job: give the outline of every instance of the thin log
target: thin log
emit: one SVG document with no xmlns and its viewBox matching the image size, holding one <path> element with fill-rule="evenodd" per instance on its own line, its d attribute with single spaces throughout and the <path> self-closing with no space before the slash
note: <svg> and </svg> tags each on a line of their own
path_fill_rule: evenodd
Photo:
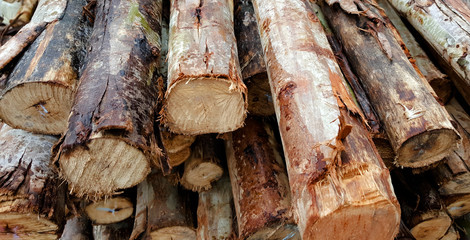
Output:
<svg viewBox="0 0 470 240">
<path fill-rule="evenodd" d="M 438 103 L 429 90 L 425 82 L 413 67 L 392 33 L 388 28 L 375 6 L 365 2 L 358 2 L 358 8 L 355 4 L 352 10 L 345 6 L 347 1 L 342 0 L 339 5 L 334 5 L 322 4 L 322 8 L 336 35 L 343 44 L 343 48 L 351 64 L 354 68 L 383 124 L 391 144 L 396 154 L 395 163 L 400 166 L 417 168 L 427 166 L 441 160 L 452 151 L 456 149 L 460 138 L 450 122 L 450 118 L 444 108 Z M 366 15 L 355 15 L 360 11 L 367 11 Z M 328 3 L 334 4 L 334 0 Z"/>
<path fill-rule="evenodd" d="M 4 125 L 0 131 L 0 184 L 0 235 L 0 239 L 11 239 L 15 238 L 26 239 L 55 239 L 59 237 L 65 223 L 65 188 L 51 167 L 51 157 L 50 150 L 57 138 L 52 136 L 34 134 Z"/>
<path fill-rule="evenodd" d="M 65 225 L 64 230 L 60 239 L 63 240 L 88 240 L 92 238 L 92 227 L 91 222 L 84 213 L 83 215 L 75 216 L 67 220 L 66 224 Z"/>
<path fill-rule="evenodd" d="M 172 168 L 181 164 L 189 158 L 191 154 L 191 146 L 196 139 L 196 136 L 192 135 L 187 135 L 175 134 L 170 132 L 165 129 L 161 129 L 160 133 L 161 135 L 162 143 L 165 148 L 168 155 L 169 160 L 169 164 Z"/>
<path fill-rule="evenodd" d="M 456 240 L 460 239 L 460 235 L 459 233 L 454 226 L 455 225 L 451 225 L 448 230 L 447 233 L 439 240 Z"/>
<path fill-rule="evenodd" d="M 247 106 L 246 101 L 247 90 L 241 78 L 236 41 L 233 28 L 233 1 L 225 0 L 185 1 L 171 0 L 171 8 L 168 65 L 168 87 L 165 98 L 163 121 L 173 132 L 192 135 L 208 133 L 220 133 L 232 131 L 240 127 L 245 119 Z"/>
<path fill-rule="evenodd" d="M 74 94 L 78 83 L 78 72 L 83 60 L 86 47 L 86 42 L 91 32 L 91 28 L 82 15 L 82 9 L 86 4 L 85 0 L 69 2 L 62 18 L 49 24 L 46 29 L 31 45 L 15 66 L 0 92 L 0 118 L 12 127 L 24 129 L 31 132 L 47 134 L 61 134 L 67 130 L 67 122 L 72 106 Z"/>
<path fill-rule="evenodd" d="M 134 205 L 132 201 L 128 198 L 119 196 L 106 199 L 102 200 L 89 204 L 85 209 L 85 211 L 92 222 L 96 225 L 110 224 L 120 222 L 132 216 L 134 209 Z"/>
<path fill-rule="evenodd" d="M 86 195 L 92 199 L 111 195 L 117 190 L 131 187 L 144 180 L 149 172 L 151 164 L 163 166 L 158 162 L 160 152 L 154 131 L 154 117 L 156 113 L 157 95 L 157 79 L 154 75 L 157 65 L 160 42 L 161 1 L 111 0 L 98 0 L 96 8 L 96 14 L 93 33 L 90 40 L 91 47 L 87 56 L 87 65 L 81 77 L 68 123 L 68 128 L 56 157 L 59 161 L 62 174 L 70 185 L 73 193 L 80 197 Z"/>
<path fill-rule="evenodd" d="M 93 228 L 93 239 L 96 240 L 128 240 L 131 234 L 132 229 L 133 219 L 132 218 L 128 218 L 127 220 L 121 222 L 105 225 L 94 225 Z"/>
<path fill-rule="evenodd" d="M 309 1 L 296 0 L 292 1 L 268 1 L 255 0 L 253 3 L 257 19 L 273 96 L 276 113 L 285 154 L 292 197 L 294 216 L 303 239 L 366 239 L 380 236 L 384 239 L 392 239 L 398 231 L 400 215 L 397 201 L 393 193 L 388 171 L 378 155 L 361 120 L 349 115 L 348 111 L 360 116 L 359 111 L 350 98 L 343 84 L 341 73 L 321 25 L 314 13 Z"/>
</svg>

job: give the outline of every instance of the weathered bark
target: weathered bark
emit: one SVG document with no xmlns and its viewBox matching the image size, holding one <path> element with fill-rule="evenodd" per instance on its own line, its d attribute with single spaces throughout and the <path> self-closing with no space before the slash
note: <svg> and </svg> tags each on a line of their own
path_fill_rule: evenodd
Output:
<svg viewBox="0 0 470 240">
<path fill-rule="evenodd" d="M 85 209 L 86 212 L 91 221 L 96 225 L 110 224 L 119 222 L 124 220 L 128 218 L 133 214 L 134 210 L 134 205 L 130 199 L 125 197 L 118 196 L 107 199 L 102 200 L 89 204 Z"/>
<path fill-rule="evenodd" d="M 88 240 L 92 238 L 92 227 L 91 222 L 84 213 L 83 215 L 75 216 L 67 220 L 63 233 L 60 239 L 63 240 Z"/>
<path fill-rule="evenodd" d="M 196 139 L 196 136 L 190 135 L 185 135 L 175 134 L 170 132 L 165 129 L 161 129 L 160 132 L 163 145 L 164 146 L 169 159 L 169 165 L 172 167 L 178 166 L 188 159 L 191 154 L 191 146 Z"/>
<path fill-rule="evenodd" d="M 358 2 L 359 9 L 353 4 L 355 10 L 359 11 L 364 10 L 368 13 L 364 16 L 347 13 L 352 10 L 344 6 L 348 2 L 341 2 L 346 11 L 337 6 L 329 6 L 325 3 L 321 7 L 330 22 L 336 35 L 343 44 L 344 49 L 350 63 L 356 71 L 369 97 L 383 124 L 391 144 L 396 154 L 396 164 L 405 167 L 423 167 L 441 160 L 457 147 L 460 138 L 449 120 L 448 114 L 432 95 L 421 76 L 417 73 L 391 32 L 378 13 L 376 8 L 369 3 Z"/>
<path fill-rule="evenodd" d="M 175 186 L 166 178 L 160 173 L 152 172 L 147 179 L 138 185 L 137 190 L 137 202 L 135 220 L 133 230 L 130 240 L 138 239 L 140 235 L 144 239 L 149 236 L 152 239 L 160 239 L 164 240 L 168 239 L 191 240 L 197 239 L 192 218 L 188 203 L 190 199 L 183 196 L 182 189 Z"/>
<path fill-rule="evenodd" d="M 171 8 L 168 65 L 168 88 L 164 108 L 163 122 L 174 132 L 188 134 L 220 133 L 232 131 L 241 127 L 246 116 L 246 87 L 243 83 L 241 78 L 236 41 L 233 28 L 233 1 L 225 0 L 185 1 L 171 0 Z"/>
<path fill-rule="evenodd" d="M 470 34 L 468 30 L 470 27 L 470 8 L 463 1 L 443 0 L 431 0 L 419 2 L 415 2 L 407 0 L 388 0 L 398 12 L 405 17 L 413 26 L 442 58 L 459 76 L 459 78 L 452 79 L 457 89 L 463 95 L 467 102 L 470 102 L 470 57 L 468 54 L 468 47 L 470 44 Z"/>
<path fill-rule="evenodd" d="M 355 114 L 360 114 L 343 85 L 341 73 L 329 45 L 321 24 L 315 16 L 309 1 L 268 1 L 255 0 L 253 3 L 257 19 L 273 96 L 277 118 L 285 152 L 293 205 L 294 215 L 303 239 L 366 239 L 380 236 L 384 239 L 392 239 L 399 229 L 399 213 L 398 204 L 394 196 L 388 173 L 361 122 L 348 114 L 348 110 Z M 338 105 L 342 101 L 341 110 Z"/>
<path fill-rule="evenodd" d="M 236 39 L 237 39 L 238 55 L 242 76 L 248 90 L 248 112 L 253 115 L 268 116 L 275 114 L 274 109 L 273 102 L 270 90 L 269 81 L 264 60 L 264 55 L 260 40 L 257 23 L 254 14 L 254 10 L 251 1 L 247 0 L 240 0 L 236 2 L 235 11 L 235 22 L 234 26 Z"/>
<path fill-rule="evenodd" d="M 50 23 L 47 27 L 28 49 L 15 66 L 0 92 L 0 118 L 12 127 L 24 129 L 31 132 L 47 134 L 62 134 L 67 128 L 67 121 L 72 105 L 75 90 L 78 83 L 78 71 L 84 56 L 87 40 L 91 30 L 82 14 L 82 7 L 86 5 L 86 0 L 69 2 L 62 19 Z"/>
<path fill-rule="evenodd" d="M 112 195 L 117 189 L 129 188 L 141 182 L 150 171 L 150 164 L 160 165 L 158 161 L 160 152 L 154 131 L 154 119 L 157 101 L 156 79 L 153 74 L 157 67 L 160 42 L 161 1 L 111 0 L 101 0 L 97 2 L 93 33 L 90 40 L 90 47 L 87 58 L 87 65 L 82 74 L 68 123 L 68 130 L 63 139 L 57 156 L 63 176 L 69 183 L 73 192 L 78 196 L 97 197 Z"/>
<path fill-rule="evenodd" d="M 238 224 L 238 230 L 240 239 L 282 239 L 290 237 L 293 239 L 300 239 L 296 226 L 292 224 L 291 198 L 286 169 L 279 151 L 279 147 L 275 139 L 274 134 L 268 125 L 262 123 L 258 120 L 249 117 L 245 122 L 246 126 L 232 133 L 232 137 L 226 144 L 227 162 L 231 179 L 234 201 Z"/>
<path fill-rule="evenodd" d="M 60 234 L 65 223 L 65 184 L 60 185 L 60 181 L 51 168 L 51 158 L 50 149 L 57 139 L 56 137 L 41 135 L 37 135 L 18 129 L 13 129 L 5 124 L 0 131 L 0 225 L 0 239 L 13 239 L 14 237 L 22 239 L 57 239 Z"/>
<path fill-rule="evenodd" d="M 116 223 L 105 225 L 94 225 L 93 228 L 93 236 L 94 240 L 128 240 L 131 234 L 132 228 L 133 220 L 134 219 L 130 218 L 126 220 L 118 223 Z"/>
<path fill-rule="evenodd" d="M 212 187 L 212 183 L 222 177 L 223 173 L 223 169 L 220 164 L 220 160 L 215 151 L 216 142 L 212 135 L 200 135 L 193 146 L 191 157 L 185 162 L 183 175 L 180 182 L 183 187 L 190 190 L 199 192 L 208 190 Z"/>
<path fill-rule="evenodd" d="M 229 175 L 225 174 L 220 180 L 216 182 L 211 190 L 199 193 L 199 199 L 197 211 L 197 240 L 207 240 L 212 239 L 225 240 L 234 239 L 236 235 L 234 228 L 235 225 L 233 209 L 233 198 Z"/>
</svg>

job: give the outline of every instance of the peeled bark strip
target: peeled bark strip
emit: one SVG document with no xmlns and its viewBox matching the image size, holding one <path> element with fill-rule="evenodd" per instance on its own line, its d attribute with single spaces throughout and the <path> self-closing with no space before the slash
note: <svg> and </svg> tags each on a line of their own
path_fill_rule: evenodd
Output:
<svg viewBox="0 0 470 240">
<path fill-rule="evenodd" d="M 196 239 L 196 234 L 190 210 L 188 204 L 189 199 L 183 196 L 181 189 L 171 183 L 160 173 L 152 172 L 147 179 L 138 185 L 137 190 L 137 202 L 135 220 L 133 230 L 130 239 L 132 240 L 137 239 L 149 237 L 154 240 L 159 239 L 165 240 L 169 239 L 188 240 L 192 240 Z"/>
<path fill-rule="evenodd" d="M 94 225 L 93 228 L 93 239 L 96 240 L 128 240 L 132 230 L 132 226 L 133 222 L 131 217 L 125 221 L 117 223 L 115 223 L 107 225 Z"/>
<path fill-rule="evenodd" d="M 377 153 L 361 121 L 349 116 L 348 111 L 359 116 L 359 111 L 347 94 L 338 65 L 331 49 L 327 48 L 328 42 L 320 22 L 315 16 L 309 1 L 270 1 L 254 0 L 253 4 L 255 9 L 268 72 L 277 116 L 286 159 L 293 204 L 294 215 L 303 239 L 372 239 L 377 236 L 391 240 L 398 231 L 400 215 L 397 201 L 393 193 L 388 172 Z"/>
<path fill-rule="evenodd" d="M 196 136 L 190 135 L 185 135 L 175 134 L 168 131 L 162 128 L 160 132 L 161 135 L 162 143 L 164 146 L 168 155 L 169 161 L 170 166 L 174 167 L 179 165 L 188 159 L 191 154 L 191 146 L 196 139 Z"/>
<path fill-rule="evenodd" d="M 337 36 L 342 43 L 350 63 L 356 71 L 369 97 L 383 124 L 391 144 L 396 154 L 396 164 L 405 167 L 424 167 L 441 160 L 452 151 L 456 149 L 459 137 L 449 120 L 449 116 L 432 95 L 410 62 L 391 32 L 377 13 L 377 9 L 368 3 L 358 2 L 359 9 L 353 4 L 354 8 L 358 11 L 364 10 L 368 13 L 366 16 L 351 14 L 344 10 L 335 5 L 330 7 L 323 3 L 323 9 Z M 348 3 L 341 0 L 342 5 Z"/>
<path fill-rule="evenodd" d="M 232 207 L 233 198 L 229 175 L 225 174 L 220 180 L 216 182 L 211 190 L 199 193 L 199 199 L 197 213 L 197 240 L 208 240 L 212 239 L 223 240 L 229 240 L 234 238 L 236 234 L 234 228 L 234 215 Z"/>
<path fill-rule="evenodd" d="M 159 165 L 158 161 L 160 153 L 154 131 L 154 118 L 157 100 L 156 78 L 153 77 L 157 65 L 160 42 L 161 1 L 111 0 L 98 0 L 96 8 L 96 16 L 87 59 L 87 65 L 81 77 L 68 125 L 68 130 L 57 155 L 63 176 L 69 183 L 73 192 L 78 196 L 97 197 L 112 195 L 114 191 L 134 186 L 143 180 L 150 171 L 150 164 Z"/>
<path fill-rule="evenodd" d="M 0 118 L 12 127 L 24 129 L 31 132 L 47 134 L 62 134 L 67 128 L 67 121 L 72 105 L 75 90 L 78 83 L 78 69 L 81 65 L 80 61 L 84 59 L 85 44 L 91 30 L 82 14 L 82 7 L 86 5 L 86 0 L 70 1 L 63 18 L 48 25 L 46 29 L 27 50 L 14 68 L 0 93 Z"/>
<path fill-rule="evenodd" d="M 246 116 L 246 88 L 241 78 L 236 41 L 233 28 L 233 1 L 225 0 L 204 0 L 185 1 L 171 0 L 171 8 L 168 65 L 168 90 L 166 91 L 163 121 L 173 132 L 192 135 L 208 133 L 220 133 L 232 131 L 241 127 Z"/>
<path fill-rule="evenodd" d="M 210 135 L 199 136 L 193 148 L 191 157 L 185 162 L 184 169 L 184 173 L 180 181 L 180 182 L 184 188 L 194 191 L 204 191 L 209 190 L 212 186 L 212 182 L 222 178 L 223 170 L 220 164 L 220 160 L 216 154 L 215 149 L 215 139 Z"/>
<path fill-rule="evenodd" d="M 18 129 L 13 129 L 5 124 L 0 131 L 0 239 L 11 239 L 15 238 L 26 239 L 58 239 L 57 234 L 61 232 L 63 227 L 65 215 L 65 192 L 64 185 L 60 185 L 60 181 L 55 173 L 51 170 L 51 157 L 50 150 L 53 144 L 57 141 L 56 137 L 41 135 L 37 135 Z"/>
<path fill-rule="evenodd" d="M 118 196 L 111 198 L 92 203 L 85 208 L 85 211 L 90 219 L 94 224 L 98 225 L 116 223 L 124 220 L 128 218 L 133 214 L 134 210 L 134 206 L 131 200 L 127 198 Z"/>
<path fill-rule="evenodd" d="M 92 227 L 91 222 L 87 217 L 87 216 L 83 214 L 83 215 L 76 216 L 67 220 L 63 233 L 60 239 L 63 240 L 87 240 L 91 239 L 92 235 Z"/>
<path fill-rule="evenodd" d="M 288 179 L 283 160 L 279 152 L 279 146 L 276 141 L 273 132 L 268 126 L 253 118 L 248 118 L 245 122 L 246 126 L 232 133 L 232 139 L 226 143 L 227 162 L 231 180 L 238 225 L 239 239 L 300 239 L 296 226 L 292 224 L 291 202 L 291 198 Z"/>
</svg>

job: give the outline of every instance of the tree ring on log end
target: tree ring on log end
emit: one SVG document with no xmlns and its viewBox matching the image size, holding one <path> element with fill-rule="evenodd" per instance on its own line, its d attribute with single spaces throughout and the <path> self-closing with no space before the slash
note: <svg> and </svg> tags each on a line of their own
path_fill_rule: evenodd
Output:
<svg viewBox="0 0 470 240">
<path fill-rule="evenodd" d="M 72 89 L 63 85 L 51 82 L 46 83 L 42 82 L 33 82 L 19 85 L 11 89 L 3 94 L 0 99 L 0 116 L 6 123 L 14 128 L 20 128 L 34 133 L 51 134 L 62 134 L 67 128 L 67 120 L 69 116 L 73 101 L 74 94 Z"/>
<path fill-rule="evenodd" d="M 103 196 L 109 196 L 119 189 L 123 189 L 132 187 L 143 181 L 150 171 L 150 166 L 149 162 L 143 153 L 137 148 L 133 147 L 121 139 L 108 137 L 102 137 L 100 138 L 92 138 L 86 145 L 86 147 L 80 146 L 75 147 L 62 154 L 59 161 L 63 176 L 68 182 L 72 191 L 79 197 L 86 195 L 92 198 L 99 198 Z"/>
<path fill-rule="evenodd" d="M 211 189 L 211 183 L 221 178 L 223 173 L 223 169 L 218 165 L 214 163 L 210 162 L 203 162 L 183 175 L 183 180 L 182 178 L 181 183 L 186 189 L 190 189 L 194 191 L 207 190 Z"/>
<path fill-rule="evenodd" d="M 23 214 L 19 213 L 0 213 L 0 227 L 2 231 L 0 234 L 0 239 L 29 239 L 33 240 L 40 239 L 38 240 L 53 239 L 57 239 L 58 236 L 55 234 L 58 229 L 58 226 L 52 222 L 44 218 L 37 214 L 31 213 L 27 213 Z"/>
<path fill-rule="evenodd" d="M 444 236 L 447 232 L 452 223 L 451 219 L 445 212 L 439 211 L 439 216 L 433 216 L 431 219 L 423 221 L 412 228 L 410 231 L 414 237 L 418 240 L 425 239 L 439 239 Z"/>
<path fill-rule="evenodd" d="M 254 234 L 247 238 L 247 240 L 268 239 L 266 240 L 273 239 L 300 240 L 300 235 L 296 226 L 294 225 L 288 224 L 284 224 L 284 225 L 272 227 L 266 227 L 262 229 L 261 229 Z"/>
<path fill-rule="evenodd" d="M 168 227 L 156 230 L 156 231 L 151 232 L 151 239 L 154 240 L 170 240 L 174 239 L 183 240 L 192 240 L 196 239 L 196 233 L 194 229 L 187 227 L 179 226 L 176 226 L 172 227 Z"/>
<path fill-rule="evenodd" d="M 441 160 L 449 154 L 449 153 L 457 148 L 459 137 L 453 129 L 437 129 L 424 132 L 416 135 L 410 138 L 402 144 L 398 151 L 395 161 L 398 166 L 417 168 L 427 166 Z"/>
<path fill-rule="evenodd" d="M 245 97 L 242 91 L 238 90 L 233 84 L 223 78 L 209 77 L 201 77 L 197 78 L 180 79 L 168 92 L 165 117 L 165 122 L 172 132 L 195 135 L 195 134 L 218 133 L 230 132 L 242 126 L 246 116 L 245 103 Z"/>
<path fill-rule="evenodd" d="M 96 202 L 89 205 L 85 208 L 85 210 L 88 216 L 93 222 L 95 224 L 107 224 L 116 223 L 124 220 L 130 217 L 134 210 L 133 203 L 129 199 L 122 197 L 114 197 L 116 198 L 107 199 Z"/>
</svg>

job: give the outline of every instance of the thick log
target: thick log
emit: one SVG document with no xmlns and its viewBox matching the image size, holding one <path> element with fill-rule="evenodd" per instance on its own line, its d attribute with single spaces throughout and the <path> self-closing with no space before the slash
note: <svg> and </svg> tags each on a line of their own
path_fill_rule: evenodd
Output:
<svg viewBox="0 0 470 240">
<path fill-rule="evenodd" d="M 51 157 L 50 150 L 57 138 L 52 136 L 38 135 L 4 125 L 0 131 L 0 184 L 0 239 L 9 239 L 17 238 L 24 239 L 55 239 L 59 237 L 65 223 L 65 187 L 51 168 Z"/>
<path fill-rule="evenodd" d="M 0 117 L 10 126 L 37 133 L 50 134 L 61 134 L 67 130 L 67 121 L 72 105 L 75 90 L 78 84 L 78 72 L 86 50 L 86 42 L 91 31 L 91 27 L 86 23 L 86 19 L 82 15 L 82 7 L 86 5 L 86 0 L 70 1 L 61 20 L 50 23 L 47 27 L 28 49 L 15 66 L 12 72 L 4 84 L 4 88 L 0 92 Z"/>
<path fill-rule="evenodd" d="M 185 1 L 171 0 L 171 8 L 168 65 L 168 87 L 165 98 L 163 121 L 173 132 L 196 135 L 196 134 L 229 132 L 241 127 L 246 116 L 246 87 L 243 83 L 241 78 L 236 41 L 233 28 L 233 1 L 225 0 L 199 0 Z"/>
<path fill-rule="evenodd" d="M 95 198 L 112 195 L 114 191 L 134 186 L 143 180 L 150 171 L 150 164 L 160 165 L 158 161 L 160 152 L 154 131 L 157 97 L 156 79 L 154 75 L 157 65 L 160 42 L 161 1 L 111 0 L 99 0 L 96 7 L 96 16 L 87 59 L 87 65 L 82 74 L 68 123 L 68 128 L 56 157 L 59 161 L 62 174 L 70 185 L 73 192 L 78 196 L 85 196 Z"/>
<path fill-rule="evenodd" d="M 234 239 L 236 235 L 235 226 L 233 207 L 233 198 L 230 179 L 227 173 L 223 177 L 214 184 L 213 188 L 208 191 L 199 193 L 199 198 L 197 212 L 197 240 L 207 240 L 211 239 L 226 240 Z"/>
<path fill-rule="evenodd" d="M 189 158 L 191 154 L 191 146 L 196 139 L 196 136 L 192 135 L 184 135 L 176 134 L 172 133 L 165 129 L 160 129 L 160 132 L 163 146 L 164 146 L 169 159 L 169 164 L 172 168 L 181 164 Z"/>
<path fill-rule="evenodd" d="M 215 151 L 216 145 L 216 140 L 210 135 L 200 135 L 193 146 L 191 157 L 185 162 L 183 175 L 180 181 L 181 185 L 186 189 L 199 192 L 208 190 L 212 187 L 212 183 L 222 177 L 224 171 L 223 170 L 220 160 Z"/>
<path fill-rule="evenodd" d="M 457 89 L 463 95 L 467 102 L 470 102 L 470 57 L 467 49 L 470 44 L 470 34 L 467 29 L 470 29 L 470 7 L 466 5 L 463 1 L 443 0 L 431 0 L 420 2 L 415 2 L 407 0 L 388 0 L 398 12 L 405 17 L 441 57 L 443 61 L 449 65 L 459 76 L 459 78 L 452 79 Z"/>
<path fill-rule="evenodd" d="M 303 239 L 366 239 L 380 236 L 384 239 L 392 239 L 398 230 L 400 216 L 397 202 L 392 189 L 388 172 L 375 149 L 362 122 L 349 115 L 347 110 L 357 115 L 359 111 L 350 98 L 342 82 L 341 73 L 319 20 L 315 16 L 309 1 L 268 1 L 253 0 L 266 62 L 274 103 L 285 154 L 292 197 L 294 216 Z M 347 103 L 347 109 L 342 104 L 340 109 L 339 102 Z"/>
<path fill-rule="evenodd" d="M 268 125 L 262 123 L 258 120 L 249 117 L 245 122 L 245 126 L 232 133 L 232 138 L 226 144 L 227 162 L 231 180 L 238 225 L 238 230 L 240 239 L 300 239 L 297 229 L 292 220 L 291 203 L 291 198 L 286 169 L 279 151 L 280 146 L 277 143 L 273 132 Z"/>
<path fill-rule="evenodd" d="M 93 228 L 93 239 L 96 240 L 128 240 L 131 234 L 132 229 L 133 219 L 132 218 L 128 218 L 127 220 L 121 222 L 105 225 L 94 225 Z"/>
<path fill-rule="evenodd" d="M 118 196 L 107 199 L 101 200 L 90 204 L 84 209 L 90 219 L 94 225 L 98 225 L 109 224 L 120 222 L 128 218 L 133 215 L 134 209 L 134 205 L 130 199 L 122 196 Z"/>
<path fill-rule="evenodd" d="M 417 168 L 426 166 L 441 160 L 452 151 L 456 149 L 460 138 L 450 122 L 448 114 L 442 106 L 438 103 L 429 90 L 425 82 L 412 66 L 402 49 L 378 12 L 377 8 L 368 3 L 359 2 L 359 9 L 353 4 L 355 10 L 342 6 L 347 10 L 342 9 L 337 5 L 330 6 L 322 3 L 322 9 L 331 24 L 336 35 L 343 44 L 344 50 L 351 64 L 354 68 L 383 124 L 391 144 L 396 154 L 395 163 L 400 166 Z M 355 15 L 347 11 L 362 11 L 367 11 L 366 15 Z"/>
<path fill-rule="evenodd" d="M 191 240 L 196 239 L 196 233 L 194 227 L 192 215 L 189 206 L 189 198 L 185 197 L 182 189 L 174 185 L 165 177 L 161 173 L 153 172 L 143 182 L 138 185 L 137 190 L 137 201 L 135 219 L 133 230 L 130 239 L 140 239 L 139 235 L 144 239 L 148 237 L 154 240 L 159 239 L 165 240 L 168 239 Z"/>
<path fill-rule="evenodd" d="M 60 239 L 63 240 L 88 240 L 92 238 L 92 224 L 85 214 L 81 215 L 75 216 L 67 220 L 66 224 L 65 225 L 64 230 Z"/>
</svg>

